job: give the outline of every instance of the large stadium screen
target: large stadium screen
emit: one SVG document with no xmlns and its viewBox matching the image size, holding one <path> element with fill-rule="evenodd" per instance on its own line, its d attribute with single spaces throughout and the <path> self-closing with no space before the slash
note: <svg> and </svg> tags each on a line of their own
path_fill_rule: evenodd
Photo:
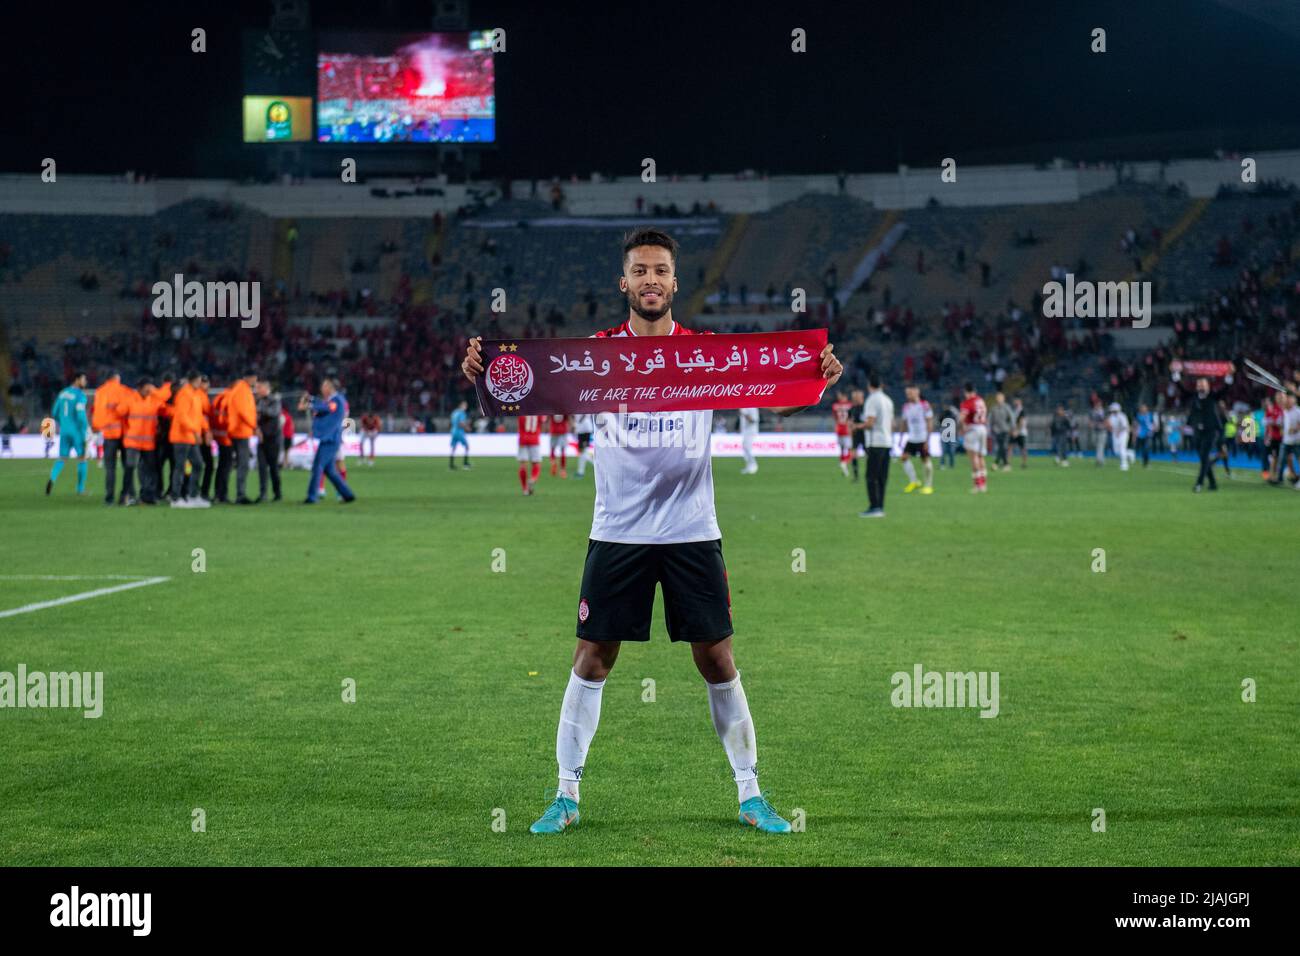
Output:
<svg viewBox="0 0 1300 956">
<path fill-rule="evenodd" d="M 243 100 L 243 139 L 245 143 L 305 142 L 311 140 L 312 114 L 310 97 L 292 96 L 245 96 Z"/>
<path fill-rule="evenodd" d="M 320 36 L 317 60 L 317 137 L 320 142 L 349 143 L 489 143 L 495 140 L 494 76 L 490 34 L 484 32 L 410 34 L 324 33 Z"/>
</svg>

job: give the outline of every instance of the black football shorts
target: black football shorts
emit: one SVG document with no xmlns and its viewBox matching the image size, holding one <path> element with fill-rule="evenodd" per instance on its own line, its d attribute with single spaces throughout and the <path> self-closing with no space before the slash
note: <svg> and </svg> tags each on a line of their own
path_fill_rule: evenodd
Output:
<svg viewBox="0 0 1300 956">
<path fill-rule="evenodd" d="M 711 642 L 733 635 L 728 581 L 720 539 L 709 541 L 663 544 L 631 544 L 590 540 L 581 586 L 576 637 L 590 641 L 649 641 L 656 585 L 662 585 L 666 629 L 672 641 Z"/>
</svg>

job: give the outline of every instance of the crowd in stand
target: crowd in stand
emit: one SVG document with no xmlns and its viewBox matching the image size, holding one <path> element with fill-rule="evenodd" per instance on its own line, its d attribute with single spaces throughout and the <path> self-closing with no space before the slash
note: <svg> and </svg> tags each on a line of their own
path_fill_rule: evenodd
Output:
<svg viewBox="0 0 1300 956">
<path fill-rule="evenodd" d="M 286 388 L 314 392 L 326 368 L 338 370 L 356 407 L 429 425 L 471 394 L 456 365 L 471 331 L 495 338 L 513 333 L 528 337 L 584 334 L 606 318 L 594 290 L 580 297 L 587 320 L 574 330 L 558 306 L 531 303 L 517 319 L 474 310 L 476 276 L 467 269 L 461 309 L 413 302 L 411 277 L 403 272 L 393 296 L 383 299 L 364 289 L 307 292 L 264 281 L 260 326 L 246 330 L 232 320 L 160 319 L 152 315 L 144 282 L 121 291 L 141 303 L 138 330 L 69 339 L 58 356 L 39 353 L 32 341 L 13 347 L 12 397 L 34 396 L 33 406 L 46 408 L 75 369 L 88 369 L 93 384 L 109 369 L 140 370 L 191 366 L 223 382 L 251 367 Z M 823 297 L 806 312 L 774 327 L 826 326 L 848 354 L 846 384 L 862 384 L 881 354 L 897 356 L 904 381 L 924 384 L 934 393 L 966 377 L 982 378 L 988 390 L 1006 388 L 1047 405 L 1061 390 L 1094 388 L 1108 401 L 1176 410 L 1182 398 L 1168 380 L 1169 363 L 1178 358 L 1258 356 L 1290 375 L 1300 364 L 1300 342 L 1295 317 L 1300 314 L 1300 284 L 1291 279 L 1290 246 L 1300 220 L 1300 202 L 1269 214 L 1258 226 L 1243 218 L 1242 233 L 1265 232 L 1279 242 L 1272 261 L 1242 265 L 1234 284 L 1173 319 L 1172 342 L 1135 358 L 1116 354 L 1106 324 L 1042 317 L 1041 296 L 992 311 L 978 311 L 971 300 L 947 302 L 933 315 L 893 301 L 887 284 L 864 311 L 841 312 L 834 303 L 840 280 L 833 265 L 821 276 Z M 718 331 L 755 331 L 752 321 L 728 321 L 731 311 L 765 311 L 789 300 L 792 283 L 753 294 L 743 284 L 734 290 L 723 278 L 717 301 L 704 309 L 695 324 Z M 1162 243 L 1160 227 L 1145 224 L 1126 230 L 1118 241 L 1136 257 Z M 257 273 L 221 269 L 213 277 L 220 281 L 263 280 Z M 1257 398 L 1243 379 L 1234 384 L 1229 403 Z M 482 239 L 479 254 L 495 259 L 498 251 L 490 235 Z M 200 263 L 190 262 L 186 277 L 203 277 Z M 348 316 L 389 320 L 351 323 Z M 175 240 L 164 233 L 157 241 L 165 248 Z M 965 249 L 958 249 L 959 267 L 965 272 Z M 1088 266 L 1080 260 L 1075 273 L 1085 274 Z M 1237 260 L 1227 237 L 1229 262 Z"/>
</svg>

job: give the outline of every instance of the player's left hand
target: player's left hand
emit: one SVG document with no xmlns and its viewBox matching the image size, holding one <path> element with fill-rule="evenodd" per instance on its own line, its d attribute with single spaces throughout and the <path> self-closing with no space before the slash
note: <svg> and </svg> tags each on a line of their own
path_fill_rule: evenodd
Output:
<svg viewBox="0 0 1300 956">
<path fill-rule="evenodd" d="M 827 380 L 826 387 L 833 385 L 838 381 L 843 372 L 843 365 L 833 354 L 833 345 L 828 343 L 820 354 L 822 375 Z"/>
</svg>

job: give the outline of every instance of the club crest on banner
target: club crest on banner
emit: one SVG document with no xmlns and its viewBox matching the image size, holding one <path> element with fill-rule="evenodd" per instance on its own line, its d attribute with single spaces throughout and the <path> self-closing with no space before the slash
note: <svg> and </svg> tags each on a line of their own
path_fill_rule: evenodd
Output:
<svg viewBox="0 0 1300 956">
<path fill-rule="evenodd" d="M 485 374 L 485 384 L 490 395 L 498 401 L 508 405 L 516 404 L 529 394 L 534 385 L 534 374 L 530 364 L 521 356 L 510 352 L 496 357 L 489 362 Z"/>
</svg>

